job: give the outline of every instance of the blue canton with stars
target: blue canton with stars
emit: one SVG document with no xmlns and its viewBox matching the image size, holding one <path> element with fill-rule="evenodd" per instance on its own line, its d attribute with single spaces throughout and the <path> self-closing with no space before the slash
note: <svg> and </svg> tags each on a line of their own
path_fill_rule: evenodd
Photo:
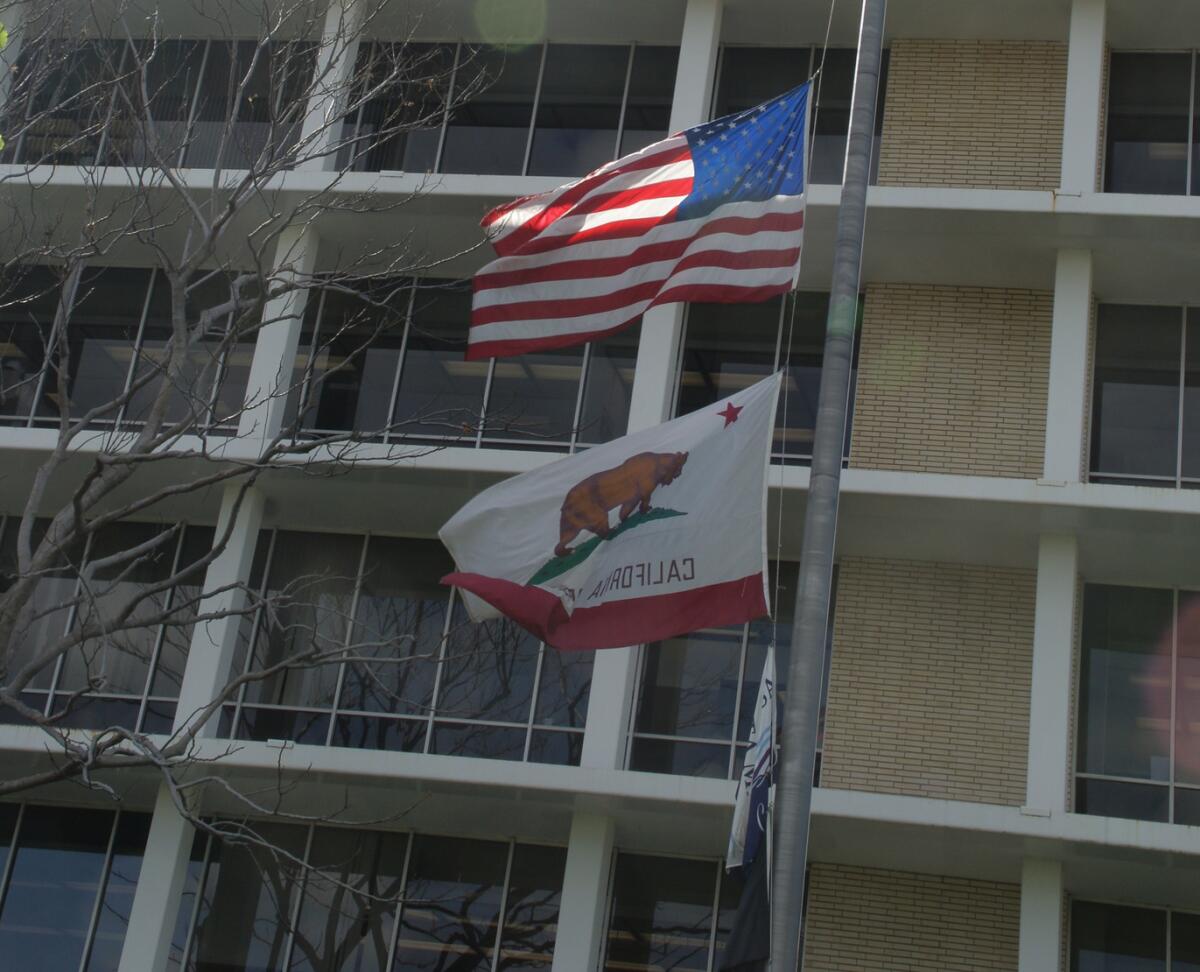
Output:
<svg viewBox="0 0 1200 972">
<path fill-rule="evenodd" d="M 695 168 L 692 191 L 680 204 L 675 219 L 682 220 L 704 217 L 727 202 L 762 201 L 778 195 L 801 195 L 804 191 L 804 148 L 810 82 L 754 108 L 717 119 L 685 131 Z"/>
</svg>

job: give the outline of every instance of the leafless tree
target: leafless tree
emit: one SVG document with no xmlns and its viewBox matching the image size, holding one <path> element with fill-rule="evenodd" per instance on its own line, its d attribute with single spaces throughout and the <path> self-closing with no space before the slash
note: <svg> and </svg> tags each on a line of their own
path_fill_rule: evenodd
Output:
<svg viewBox="0 0 1200 972">
<path fill-rule="evenodd" d="M 0 130 L 7 143 L 0 174 L 0 318 L 34 344 L 34 352 L 0 359 L 0 421 L 41 427 L 45 449 L 28 478 L 24 508 L 8 518 L 0 600 L 0 719 L 36 725 L 48 740 L 44 767 L 0 781 L 0 797 L 68 779 L 104 790 L 106 770 L 158 767 L 188 810 L 186 787 L 200 785 L 206 776 L 180 772 L 193 764 L 196 738 L 246 683 L 347 659 L 345 647 L 314 614 L 297 610 L 319 577 L 307 577 L 267 594 L 239 584 L 239 607 L 213 607 L 227 590 L 202 590 L 206 570 L 227 547 L 234 519 L 203 546 L 181 542 L 181 526 L 116 529 L 219 486 L 243 496 L 264 473 L 281 467 L 334 475 L 358 462 L 363 442 L 416 425 L 441 427 L 448 438 L 473 430 L 478 417 L 438 407 L 389 418 L 374 428 L 315 434 L 304 427 L 305 396 L 346 369 L 389 329 L 404 324 L 410 277 L 429 273 L 454 254 L 430 254 L 401 231 L 307 264 L 298 257 L 306 233 L 332 220 L 394 214 L 397 223 L 427 185 L 402 196 L 352 190 L 346 177 L 399 141 L 426 133 L 489 80 L 460 66 L 452 92 L 449 65 L 439 49 L 411 43 L 412 22 L 393 43 L 361 43 L 388 5 L 384 0 L 197 0 L 169 5 L 204 25 L 207 57 L 223 65 L 195 92 L 198 53 L 179 40 L 174 19 L 153 0 L 21 0 L 0 11 L 16 46 Z M 284 656 L 232 678 L 206 705 L 180 718 L 166 740 L 117 724 L 74 728 L 80 708 L 110 687 L 122 655 L 144 665 L 159 641 L 186 643 L 190 630 L 232 614 L 266 619 L 288 634 Z M 72 326 L 81 309 L 104 299 L 93 270 L 106 265 L 153 266 L 163 311 L 158 331 L 139 340 L 128 375 L 113 388 L 80 387 L 83 346 Z M 356 307 L 320 338 L 322 348 L 338 344 L 337 362 L 318 371 L 302 367 L 241 392 L 250 347 L 297 314 L 299 294 L 319 290 L 345 298 Z M 355 648 L 369 662 L 412 656 L 399 636 Z M 439 446 L 393 438 L 390 455 L 410 457 Z M 67 688 L 44 705 L 36 693 L 56 670 Z"/>
</svg>

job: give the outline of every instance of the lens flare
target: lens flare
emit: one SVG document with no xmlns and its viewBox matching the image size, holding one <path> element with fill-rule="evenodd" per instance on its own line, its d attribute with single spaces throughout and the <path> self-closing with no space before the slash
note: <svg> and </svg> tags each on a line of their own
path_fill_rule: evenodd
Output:
<svg viewBox="0 0 1200 972">
<path fill-rule="evenodd" d="M 545 35 L 546 26 L 547 0 L 476 0 L 475 19 L 481 38 L 486 42 L 497 46 L 520 47 L 540 42 Z"/>
</svg>

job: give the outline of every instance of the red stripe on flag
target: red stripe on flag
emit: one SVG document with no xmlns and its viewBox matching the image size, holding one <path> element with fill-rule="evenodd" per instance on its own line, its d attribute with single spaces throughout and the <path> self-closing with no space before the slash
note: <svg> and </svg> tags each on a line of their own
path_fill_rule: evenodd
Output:
<svg viewBox="0 0 1200 972">
<path fill-rule="evenodd" d="M 591 608 L 577 607 L 569 616 L 556 596 L 546 590 L 473 573 L 450 573 L 440 581 L 462 588 L 483 599 L 538 638 L 561 650 L 583 650 L 622 647 L 668 638 L 701 628 L 740 624 L 768 614 L 762 572 L 744 578 L 680 592 L 614 601 Z"/>
</svg>

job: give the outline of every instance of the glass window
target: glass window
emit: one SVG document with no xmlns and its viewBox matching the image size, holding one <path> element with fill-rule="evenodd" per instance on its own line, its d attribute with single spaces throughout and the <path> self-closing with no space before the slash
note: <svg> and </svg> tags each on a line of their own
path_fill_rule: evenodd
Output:
<svg viewBox="0 0 1200 972">
<path fill-rule="evenodd" d="M 635 45 L 624 109 L 621 140 L 618 156 L 628 155 L 666 137 L 669 133 L 670 114 L 679 54 L 677 47 Z"/>
<path fill-rule="evenodd" d="M 45 361 L 45 350 L 50 341 L 59 300 L 61 281 L 51 268 L 32 266 L 23 268 L 4 282 L 0 291 L 0 424 L 25 425 L 34 410 Z"/>
<path fill-rule="evenodd" d="M 314 646 L 329 654 L 327 663 L 297 670 L 285 669 L 247 687 L 224 719 L 225 730 L 240 738 L 284 738 L 307 743 L 568 764 L 579 764 L 593 659 L 589 653 L 558 654 L 506 620 L 471 624 L 455 592 L 438 582 L 454 565 L 438 541 L 369 537 L 356 537 L 278 532 L 261 536 L 259 548 L 268 551 L 257 571 L 267 577 L 265 592 L 274 604 L 262 614 L 247 671 L 262 670 Z M 234 669 L 247 665 L 244 649 Z M 353 657 L 343 663 L 338 657 L 343 649 Z"/>
<path fill-rule="evenodd" d="M 152 43 L 138 41 L 135 48 L 142 70 L 123 75 L 121 90 L 107 133 L 104 164 L 127 166 L 154 165 L 178 165 L 188 139 L 190 118 L 203 65 L 206 41 L 161 39 Z M 131 69 L 135 63 L 131 52 L 127 57 Z M 144 91 L 141 80 L 145 76 Z"/>
<path fill-rule="evenodd" d="M 462 49 L 456 76 L 456 91 L 473 93 L 452 111 L 445 133 L 440 171 L 449 173 L 520 174 L 524 171 L 526 151 L 543 51 L 541 45 L 517 49 Z"/>
<path fill-rule="evenodd" d="M 569 44 L 550 44 L 545 56 L 528 171 L 529 175 L 570 175 L 589 172 L 615 157 L 617 134 L 629 65 L 630 49 L 625 46 Z"/>
<path fill-rule="evenodd" d="M 1111 192 L 1185 194 L 1188 190 L 1188 147 L 1191 140 L 1190 100 L 1193 82 L 1193 55 L 1189 53 L 1136 53 L 1114 52 L 1110 61 L 1106 141 L 1105 190 Z"/>
<path fill-rule="evenodd" d="M 1087 584 L 1084 591 L 1080 674 L 1076 812 L 1183 823 L 1200 823 L 1200 594 L 1193 592 Z"/>
<path fill-rule="evenodd" d="M 1073 901 L 1071 909 L 1071 972 L 1166 972 L 1167 913 L 1162 911 L 1080 901 Z"/>
<path fill-rule="evenodd" d="M 0 845 L 12 858 L 6 887 L 0 889 L 3 904 L 0 910 L 0 946 L 6 965 L 31 972 L 52 972 L 80 968 L 88 972 L 116 972 L 149 825 L 148 815 L 66 807 L 26 807 L 6 807 L 0 815 Z"/>
<path fill-rule="evenodd" d="M 786 364 L 787 380 L 777 414 L 773 457 L 787 461 L 810 460 L 824 347 L 828 294 L 797 292 L 786 297 L 750 305 L 689 304 L 676 411 L 680 416 L 710 404 L 760 381 Z M 851 377 L 851 416 L 859 331 L 856 331 L 855 357 Z M 845 449 L 848 454 L 851 429 L 848 422 Z M 790 351 L 782 350 L 790 335 Z"/>
<path fill-rule="evenodd" d="M 1098 312 L 1094 367 L 1092 432 L 1090 469 L 1093 479 L 1146 478 L 1176 483 L 1179 443 L 1181 356 L 1184 315 L 1180 308 L 1121 305 L 1101 305 Z"/>
</svg>

